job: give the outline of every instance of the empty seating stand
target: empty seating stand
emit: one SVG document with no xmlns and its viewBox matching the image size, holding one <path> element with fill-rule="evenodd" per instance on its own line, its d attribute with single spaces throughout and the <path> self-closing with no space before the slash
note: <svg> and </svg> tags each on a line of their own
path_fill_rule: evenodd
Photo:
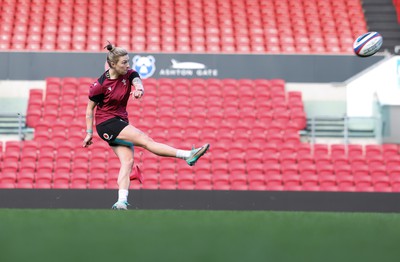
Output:
<svg viewBox="0 0 400 262">
<path fill-rule="evenodd" d="M 352 53 L 352 43 L 356 36 L 366 31 L 366 24 L 360 0 L 338 0 L 334 1 L 318 0 L 221 0 L 199 1 L 195 0 L 183 1 L 166 0 L 162 1 L 84 0 L 66 1 L 60 0 L 50 1 L 2 0 L 0 17 L 2 25 L 0 36 L 0 50 L 87 51 L 101 51 L 108 41 L 136 52 L 142 52 L 257 53 Z M 121 11 L 135 14 L 125 19 L 115 19 Z M 101 19 L 107 17 L 112 19 Z"/>
<path fill-rule="evenodd" d="M 400 157 L 397 144 L 376 145 L 312 144 L 300 142 L 299 131 L 304 128 L 306 121 L 301 93 L 285 91 L 285 80 L 279 79 L 236 80 L 232 79 L 145 79 L 146 95 L 143 99 L 130 101 L 128 111 L 131 122 L 156 140 L 178 148 L 189 149 L 192 145 L 211 144 L 210 151 L 192 168 L 180 159 L 158 157 L 138 147 L 134 161 L 142 167 L 145 179 L 143 185 L 134 180 L 130 188 L 138 189 L 197 190 L 277 190 L 398 192 L 400 188 Z M 85 134 L 85 111 L 88 88 L 93 79 L 87 78 L 48 78 L 46 91 L 31 90 L 28 102 L 27 119 L 35 119 L 26 123 L 35 129 L 33 141 L 8 141 L 3 144 L 0 156 L 0 188 L 65 188 L 94 189 L 115 188 L 119 167 L 119 161 L 107 144 L 95 134 L 93 146 L 82 149 L 81 144 Z M 209 97 L 204 95 L 210 87 L 213 91 Z"/>
</svg>

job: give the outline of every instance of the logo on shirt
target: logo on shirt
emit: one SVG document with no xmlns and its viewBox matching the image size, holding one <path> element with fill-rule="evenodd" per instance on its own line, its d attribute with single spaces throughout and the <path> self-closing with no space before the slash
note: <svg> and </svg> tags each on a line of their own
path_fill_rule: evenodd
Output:
<svg viewBox="0 0 400 262">
<path fill-rule="evenodd" d="M 103 138 L 107 140 L 111 140 L 113 136 L 111 134 L 111 136 L 106 133 L 104 133 L 103 136 Z"/>
<path fill-rule="evenodd" d="M 126 79 L 123 79 L 122 82 L 125 86 L 126 84 Z"/>
<path fill-rule="evenodd" d="M 110 87 L 108 87 L 107 90 L 110 91 L 113 89 Z"/>
<path fill-rule="evenodd" d="M 137 71 L 141 78 L 143 79 L 151 77 L 154 73 L 156 69 L 155 64 L 155 59 L 152 55 L 146 56 L 141 56 L 137 55 L 133 57 L 133 67 L 135 71 Z"/>
</svg>

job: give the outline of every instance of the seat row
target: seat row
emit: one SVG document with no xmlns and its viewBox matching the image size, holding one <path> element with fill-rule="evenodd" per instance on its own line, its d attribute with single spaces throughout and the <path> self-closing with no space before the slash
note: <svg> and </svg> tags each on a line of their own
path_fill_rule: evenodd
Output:
<svg viewBox="0 0 400 262">
<path fill-rule="evenodd" d="M 135 181 L 131 183 L 131 189 L 146 189 L 157 190 L 159 189 L 170 190 L 261 190 L 284 191 L 331 191 L 352 192 L 356 191 L 361 192 L 400 192 L 400 177 L 378 177 L 374 178 L 368 177 L 339 177 L 323 176 L 319 177 L 315 176 L 290 176 L 272 175 L 268 176 L 256 175 L 251 176 L 239 175 L 230 176 L 224 175 L 208 175 L 196 176 L 188 174 L 184 174 L 176 176 L 172 175 L 161 175 L 147 173 L 142 185 Z M 82 173 L 76 174 L 62 174 L 40 173 L 36 175 L 27 173 L 20 176 L 14 176 L 10 173 L 6 173 L 1 176 L 0 183 L 0 188 L 32 188 L 48 189 L 52 188 L 57 189 L 116 189 L 117 185 L 116 181 L 118 177 L 99 173 L 95 175 Z"/>
<path fill-rule="evenodd" d="M 200 133 L 201 137 L 199 139 L 199 133 L 194 134 L 198 142 L 206 142 L 214 136 L 218 135 L 218 140 L 213 140 L 212 148 L 211 152 L 214 163 L 223 161 L 227 163 L 238 162 L 242 162 L 247 159 L 262 159 L 262 162 L 269 163 L 303 163 L 312 164 L 316 163 L 331 164 L 345 164 L 349 163 L 368 164 L 379 163 L 394 164 L 398 163 L 400 157 L 398 144 L 385 144 L 381 145 L 371 144 L 364 145 L 358 144 L 319 144 L 301 143 L 293 139 L 292 141 L 284 143 L 270 143 L 267 139 L 268 133 L 264 133 L 257 140 L 253 139 L 253 143 L 241 139 L 240 132 L 236 133 L 227 133 L 225 130 L 224 133 L 213 133 L 209 137 L 204 133 Z M 8 141 L 4 142 L 0 141 L 0 161 L 4 160 L 19 161 L 23 159 L 32 159 L 37 160 L 41 158 L 49 158 L 53 161 L 60 157 L 67 157 L 71 159 L 78 157 L 83 159 L 100 158 L 109 158 L 114 156 L 114 154 L 107 144 L 102 141 L 98 136 L 93 137 L 94 144 L 88 148 L 81 148 L 79 144 L 74 144 L 67 138 L 63 141 L 59 143 L 54 143 L 51 138 L 45 141 L 37 141 L 33 140 L 21 141 Z M 138 148 L 140 154 L 138 155 L 142 160 L 147 159 L 158 162 L 159 158 Z M 182 133 L 177 133 L 176 136 L 184 141 L 185 137 L 182 138 Z M 168 139 L 175 139 L 174 134 L 170 133 Z M 229 152 L 229 158 L 225 155 Z"/>
</svg>

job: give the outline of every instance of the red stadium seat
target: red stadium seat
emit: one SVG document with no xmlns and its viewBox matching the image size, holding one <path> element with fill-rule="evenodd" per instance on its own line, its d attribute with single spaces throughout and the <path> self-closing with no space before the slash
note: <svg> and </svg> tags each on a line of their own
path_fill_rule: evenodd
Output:
<svg viewBox="0 0 400 262">
<path fill-rule="evenodd" d="M 109 189 L 117 189 L 118 187 L 117 181 L 118 177 L 118 173 L 114 174 L 116 173 L 111 174 L 110 173 L 106 174 L 106 188 Z"/>
<path fill-rule="evenodd" d="M 17 162 L 21 159 L 20 158 L 21 153 L 19 148 L 15 148 L 9 147 L 7 150 L 7 147 L 5 152 L 4 152 L 2 157 L 5 164 L 6 163 L 10 162 L 13 163 L 19 163 Z"/>
<path fill-rule="evenodd" d="M 302 143 L 296 146 L 297 150 L 297 154 L 300 155 L 310 155 L 311 153 L 311 145 L 308 143 Z"/>
<path fill-rule="evenodd" d="M 325 173 L 321 175 L 318 175 L 318 179 L 320 187 L 323 189 L 330 186 L 335 186 L 339 184 L 339 180 L 341 182 L 343 181 L 340 179 L 344 178 L 344 176 L 340 177 L 336 177 L 334 174 L 330 173 Z"/>
<path fill-rule="evenodd" d="M 373 166 L 369 166 L 369 172 L 371 177 L 373 178 L 382 177 L 386 177 L 387 175 L 387 169 L 385 165 L 375 165 Z"/>
<path fill-rule="evenodd" d="M 339 191 L 339 187 L 335 185 L 323 185 L 321 186 L 320 186 L 318 190 L 321 191 L 330 192 L 334 192 Z M 316 189 L 315 191 L 317 191 Z M 346 191 L 345 189 L 344 191 Z"/>
<path fill-rule="evenodd" d="M 92 161 L 89 168 L 89 171 L 91 175 L 98 174 L 102 174 L 106 173 L 106 162 L 102 161 L 104 162 L 96 161 Z"/>
<path fill-rule="evenodd" d="M 361 155 L 350 155 L 349 158 L 349 163 L 352 165 L 367 165 L 367 160 L 366 162 L 365 156 Z"/>
<path fill-rule="evenodd" d="M 53 176 L 52 173 L 36 173 L 35 176 L 35 181 L 36 185 L 41 184 L 43 185 L 41 186 L 49 185 L 51 186 L 53 180 Z"/>
<path fill-rule="evenodd" d="M 33 189 L 34 187 L 34 183 L 26 182 L 17 182 L 15 186 L 17 187 L 15 188 L 26 189 Z"/>
<path fill-rule="evenodd" d="M 363 146 L 361 145 L 353 144 L 349 144 L 348 147 L 348 155 L 350 158 L 356 156 L 361 156 L 365 155 L 363 153 L 364 149 L 363 151 Z"/>
<path fill-rule="evenodd" d="M 300 179 L 302 187 L 307 186 L 307 187 L 318 186 L 319 184 L 318 178 L 320 177 L 314 174 L 303 174 L 305 175 L 300 175 Z"/>
<path fill-rule="evenodd" d="M 54 166 L 54 171 L 56 172 L 60 172 L 69 173 L 71 170 L 71 163 L 68 158 L 63 158 L 61 157 L 55 161 Z"/>
<path fill-rule="evenodd" d="M 36 182 L 34 183 L 33 188 L 38 189 L 50 189 L 52 188 L 52 184 L 51 181 L 43 180 L 42 181 Z"/>
<path fill-rule="evenodd" d="M 383 166 L 385 164 L 385 160 L 383 156 L 381 155 L 373 155 L 371 156 L 366 156 L 366 160 L 367 164 L 369 167 L 376 166 Z"/>
<path fill-rule="evenodd" d="M 159 176 L 159 188 L 161 189 L 172 190 L 177 189 L 177 182 L 176 175 L 174 174 L 164 174 Z"/>
<path fill-rule="evenodd" d="M 81 161 L 83 162 L 78 161 L 80 162 L 75 162 L 71 163 L 71 173 L 88 173 L 89 171 L 89 164 L 86 162 Z M 103 170 L 102 174 L 104 172 Z M 119 168 L 118 169 L 119 171 Z"/>
<path fill-rule="evenodd" d="M 393 192 L 400 192 L 400 176 L 390 176 L 389 174 L 389 179 L 392 191 Z"/>
<path fill-rule="evenodd" d="M 279 173 L 275 174 L 266 174 L 265 177 L 265 181 L 267 188 L 272 188 L 276 186 L 283 186 L 282 175 Z M 282 188 L 283 190 L 283 187 Z"/>
<path fill-rule="evenodd" d="M 194 187 L 195 182 L 194 178 L 195 176 L 190 172 L 191 173 L 187 172 L 189 173 L 182 173 L 177 175 L 177 179 L 178 189 L 189 189 L 192 187 Z"/>
<path fill-rule="evenodd" d="M 213 176 L 204 174 L 205 175 L 198 175 L 194 177 L 195 185 L 195 189 L 202 190 L 211 190 L 212 188 L 212 177 Z"/>
<path fill-rule="evenodd" d="M 375 192 L 392 192 L 392 189 L 390 177 L 385 175 L 381 175 L 383 176 L 377 176 L 371 177 L 372 181 L 372 184 Z"/>
<path fill-rule="evenodd" d="M 15 172 L 8 172 L 2 171 L 0 174 L 0 183 L 14 183 L 12 184 L 16 183 L 17 179 L 17 173 Z"/>
<path fill-rule="evenodd" d="M 357 176 L 359 177 L 354 177 L 354 180 L 356 191 L 365 192 L 373 192 L 374 190 L 372 180 L 370 176 Z"/>
<path fill-rule="evenodd" d="M 305 154 L 297 153 L 297 160 L 298 164 L 311 165 L 315 163 L 314 161 L 314 157 L 310 154 L 304 153 Z"/>
<path fill-rule="evenodd" d="M 41 121 L 42 116 L 42 112 L 41 105 L 37 107 L 30 105 L 29 107 L 28 105 L 26 120 L 26 125 L 30 127 L 36 127 L 36 124 Z"/>
<path fill-rule="evenodd" d="M 69 188 L 70 178 L 70 174 L 68 173 L 57 173 L 56 171 L 53 175 L 53 188 L 63 189 L 67 189 Z"/>
<path fill-rule="evenodd" d="M 355 178 L 359 178 L 368 177 L 370 176 L 369 171 L 369 170 L 368 166 L 364 165 L 353 165 L 352 168 L 352 173 Z"/>
<path fill-rule="evenodd" d="M 284 185 L 285 189 L 287 189 L 292 188 L 289 190 L 297 190 L 301 184 L 301 177 L 299 174 L 295 173 L 293 174 L 282 174 L 282 181 Z"/>
<path fill-rule="evenodd" d="M 88 188 L 91 189 L 105 189 L 106 187 L 106 174 L 104 173 L 97 173 L 95 174 L 90 174 L 88 177 Z"/>
<path fill-rule="evenodd" d="M 35 175 L 34 171 L 22 171 L 24 172 L 19 172 L 17 176 L 17 182 L 20 183 L 26 183 L 33 184 L 35 180 Z"/>
<path fill-rule="evenodd" d="M 265 175 L 261 174 L 254 174 L 252 175 L 248 175 L 247 177 L 249 188 L 253 188 L 251 187 L 257 188 L 259 186 L 265 187 Z"/>
<path fill-rule="evenodd" d="M 400 156 L 398 155 L 390 155 L 385 157 L 385 164 L 387 167 L 400 166 Z"/>
<path fill-rule="evenodd" d="M 19 162 L 15 161 L 13 161 L 3 160 L 2 172 L 5 173 L 17 173 L 19 169 Z"/>
<path fill-rule="evenodd" d="M 382 153 L 382 147 L 379 145 L 366 145 L 365 148 L 365 156 L 367 157 L 380 156 Z"/>
<path fill-rule="evenodd" d="M 318 175 L 322 176 L 329 175 L 333 175 L 335 171 L 334 166 L 330 164 L 318 164 L 317 163 L 316 168 Z"/>
<path fill-rule="evenodd" d="M 83 148 L 79 147 L 74 150 L 74 153 L 72 157 L 72 163 L 89 163 L 89 151 L 85 148 Z"/>
<path fill-rule="evenodd" d="M 21 159 L 19 170 L 20 170 L 20 173 L 35 173 L 36 169 L 36 159 L 32 158 L 31 159 L 23 158 L 25 159 Z"/>
<path fill-rule="evenodd" d="M 326 144 L 314 144 L 313 148 L 313 152 L 314 156 L 329 155 L 329 146 Z"/>
<path fill-rule="evenodd" d="M 24 141 L 21 149 L 22 151 L 22 153 L 24 153 L 28 151 L 31 152 L 36 152 L 38 149 L 39 144 L 32 140 L 27 140 L 25 141 Z M 0 146 L 1 148 L 1 144 Z"/>
<path fill-rule="evenodd" d="M 297 162 L 297 155 L 294 153 L 284 153 L 287 151 L 282 151 L 280 155 L 280 159 L 279 161 L 282 165 L 289 164 L 296 164 Z"/>
<path fill-rule="evenodd" d="M 88 185 L 88 179 L 89 175 L 86 173 L 71 173 L 71 178 L 70 176 L 71 181 L 70 186 L 71 189 L 87 189 Z"/>
<path fill-rule="evenodd" d="M 145 178 L 142 185 L 142 189 L 144 189 L 155 190 L 159 188 L 159 178 L 158 174 L 146 173 L 145 176 Z"/>
<path fill-rule="evenodd" d="M 232 175 L 237 175 L 246 174 L 246 164 L 242 161 L 243 162 L 230 163 L 228 166 L 229 174 Z"/>
<path fill-rule="evenodd" d="M 229 176 L 229 180 L 231 187 L 231 189 L 235 189 L 235 187 L 238 191 L 240 187 L 242 189 L 247 188 L 248 183 L 247 180 L 247 175 L 245 174 L 237 174 L 235 175 L 231 175 Z"/>
<path fill-rule="evenodd" d="M 331 159 L 332 163 L 334 166 L 339 165 L 345 165 L 349 164 L 348 159 L 349 158 L 345 155 L 332 155 Z"/>
<path fill-rule="evenodd" d="M 387 157 L 394 156 L 398 156 L 399 154 L 399 149 L 397 144 L 383 144 L 382 147 L 382 153 L 385 158 Z"/>
<path fill-rule="evenodd" d="M 337 157 L 346 155 L 346 146 L 343 144 L 332 144 L 330 147 L 330 155 L 333 157 Z"/>
<path fill-rule="evenodd" d="M 230 184 L 229 175 L 227 174 L 219 174 L 217 175 L 213 174 L 212 176 L 213 188 L 217 190 L 222 190 L 229 189 Z"/>
<path fill-rule="evenodd" d="M 331 163 L 331 157 L 330 155 L 322 154 L 317 154 L 315 155 L 314 156 L 314 160 L 316 165 L 318 166 L 322 165 L 322 166 L 326 165 L 330 165 Z"/>
</svg>

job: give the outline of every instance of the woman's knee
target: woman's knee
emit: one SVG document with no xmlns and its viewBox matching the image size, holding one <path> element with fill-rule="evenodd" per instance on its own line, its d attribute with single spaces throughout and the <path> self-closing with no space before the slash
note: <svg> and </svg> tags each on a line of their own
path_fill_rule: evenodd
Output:
<svg viewBox="0 0 400 262">
<path fill-rule="evenodd" d="M 131 142 L 136 146 L 142 147 L 144 148 L 148 147 L 148 144 L 153 142 L 153 139 L 152 139 L 146 134 L 140 130 L 132 126 L 128 126 L 124 129 L 123 129 L 117 138 Z"/>
<path fill-rule="evenodd" d="M 145 149 L 148 149 L 151 145 L 152 144 L 155 142 L 152 138 L 146 135 L 145 136 L 142 141 L 143 141 L 142 143 L 137 146 L 139 146 Z"/>
</svg>

